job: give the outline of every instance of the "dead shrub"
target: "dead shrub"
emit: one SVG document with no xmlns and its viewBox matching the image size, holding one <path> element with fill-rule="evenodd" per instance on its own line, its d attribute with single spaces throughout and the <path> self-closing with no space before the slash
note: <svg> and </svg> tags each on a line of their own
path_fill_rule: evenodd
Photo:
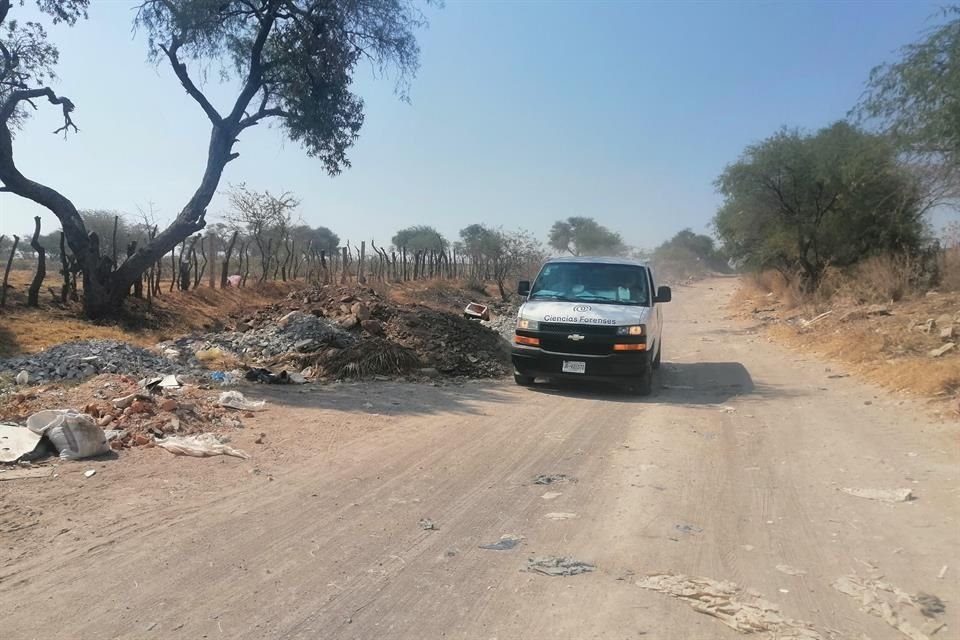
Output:
<svg viewBox="0 0 960 640">
<path fill-rule="evenodd" d="M 918 292 L 924 275 L 922 260 L 909 255 L 895 255 L 893 256 L 877 256 L 865 260 L 851 269 L 845 279 L 845 283 L 838 284 L 837 291 L 845 294 L 861 303 L 876 303 L 897 302 Z"/>
<path fill-rule="evenodd" d="M 339 352 L 328 360 L 325 367 L 327 373 L 338 380 L 355 379 L 363 379 L 378 375 L 398 375 L 407 373 L 420 366 L 420 360 L 416 352 L 409 348 L 383 339 L 376 338 L 361 341 Z"/>
<path fill-rule="evenodd" d="M 960 291 L 960 246 L 952 246 L 943 251 L 940 256 L 940 287 L 945 291 Z"/>
</svg>

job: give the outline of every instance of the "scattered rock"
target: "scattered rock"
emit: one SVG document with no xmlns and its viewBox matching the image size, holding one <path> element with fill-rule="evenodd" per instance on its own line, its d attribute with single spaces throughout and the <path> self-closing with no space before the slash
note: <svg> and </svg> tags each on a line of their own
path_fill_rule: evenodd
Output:
<svg viewBox="0 0 960 640">
<path fill-rule="evenodd" d="M 952 340 L 955 336 L 955 329 L 953 325 L 943 327 L 940 332 L 940 338 L 946 340 Z"/>
<path fill-rule="evenodd" d="M 170 412 L 176 411 L 178 408 L 178 403 L 174 398 L 169 398 L 164 400 L 160 403 L 159 407 L 161 411 Z"/>
<path fill-rule="evenodd" d="M 942 346 L 929 352 L 929 356 L 933 358 L 938 358 L 956 349 L 956 344 L 952 342 L 948 342 Z"/>
<path fill-rule="evenodd" d="M 426 530 L 439 530 L 438 526 L 430 519 L 426 518 L 419 520 L 419 525 L 421 529 Z"/>
<path fill-rule="evenodd" d="M 84 474 L 83 474 L 85 478 L 89 478 L 93 477 L 96 473 L 96 469 L 92 469 L 85 471 Z"/>
<path fill-rule="evenodd" d="M 489 550 L 510 550 L 514 548 L 522 541 L 523 537 L 515 534 L 505 534 L 496 542 L 479 546 L 480 549 Z"/>
<path fill-rule="evenodd" d="M 360 302 L 354 303 L 351 308 L 351 314 L 357 318 L 360 323 L 371 318 L 370 310 L 366 305 Z"/>
<path fill-rule="evenodd" d="M 532 484 L 543 485 L 559 484 L 571 482 L 576 482 L 576 479 L 564 474 L 540 474 L 535 477 Z"/>
<path fill-rule="evenodd" d="M 384 330 L 382 324 L 376 320 L 368 319 L 360 321 L 361 328 L 370 335 L 377 336 L 384 336 Z"/>
<path fill-rule="evenodd" d="M 549 556 L 535 557 L 528 559 L 527 570 L 532 572 L 550 576 L 571 576 L 594 571 L 596 566 L 567 557 Z"/>
<path fill-rule="evenodd" d="M 339 321 L 340 326 L 345 329 L 352 329 L 356 327 L 360 322 L 357 316 L 350 314 Z"/>
<path fill-rule="evenodd" d="M 898 503 L 905 502 L 915 499 L 911 489 L 898 489 L 894 490 L 880 489 L 842 488 L 841 491 L 849 495 L 866 499 L 891 503 Z"/>
</svg>

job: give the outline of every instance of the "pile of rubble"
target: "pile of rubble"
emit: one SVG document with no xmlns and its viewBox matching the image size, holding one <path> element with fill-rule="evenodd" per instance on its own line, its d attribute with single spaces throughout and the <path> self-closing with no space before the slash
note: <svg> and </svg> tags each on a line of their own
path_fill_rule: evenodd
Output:
<svg viewBox="0 0 960 640">
<path fill-rule="evenodd" d="M 0 404 L 0 422 L 24 423 L 29 416 L 44 410 L 72 408 L 92 417 L 105 432 L 112 449 L 121 449 L 133 446 L 151 446 L 155 438 L 213 432 L 230 432 L 243 427 L 242 418 L 253 416 L 249 413 L 219 406 L 216 392 L 207 391 L 188 385 L 148 390 L 128 376 L 100 375 L 79 385 L 67 386 L 56 384 L 22 390 Z"/>
<path fill-rule="evenodd" d="M 157 345 L 168 358 L 184 366 L 195 368 L 203 366 L 203 360 L 213 360 L 223 352 L 229 353 L 246 362 L 253 363 L 263 363 L 291 353 L 309 354 L 325 349 L 343 349 L 353 344 L 356 338 L 344 328 L 321 317 L 297 311 L 292 311 L 280 317 L 255 316 L 237 326 L 236 330 L 184 337 Z"/>
<path fill-rule="evenodd" d="M 119 341 L 105 340 L 88 340 L 59 344 L 41 352 L 0 361 L 0 373 L 15 377 L 26 371 L 26 382 L 41 384 L 54 381 L 84 379 L 100 374 L 120 373 L 138 378 L 171 373 L 197 373 L 183 367 L 177 367 L 157 353 Z"/>
<path fill-rule="evenodd" d="M 421 369 L 453 377 L 490 378 L 508 374 L 508 354 L 505 343 L 497 331 L 508 321 L 512 333 L 512 314 L 496 315 L 490 323 L 469 320 L 456 313 L 437 310 L 423 304 L 398 304 L 369 287 L 327 285 L 291 294 L 287 300 L 254 311 L 238 314 L 225 320 L 229 332 L 192 337 L 161 345 L 166 349 L 172 349 L 187 357 L 183 362 L 190 363 L 190 355 L 215 345 L 243 359 L 246 364 L 290 364 L 314 368 L 322 376 L 325 362 L 336 360 L 340 351 L 361 342 L 379 339 L 413 350 L 419 356 Z M 247 344 L 264 346 L 259 351 Z"/>
</svg>

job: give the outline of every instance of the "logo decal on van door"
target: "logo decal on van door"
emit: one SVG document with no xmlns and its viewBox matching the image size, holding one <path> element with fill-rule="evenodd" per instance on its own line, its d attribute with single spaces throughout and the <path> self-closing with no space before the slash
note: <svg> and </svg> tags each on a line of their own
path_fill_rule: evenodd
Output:
<svg viewBox="0 0 960 640">
<path fill-rule="evenodd" d="M 573 311 L 579 313 L 587 312 L 592 310 L 592 307 L 589 305 L 577 305 L 573 307 Z"/>
</svg>

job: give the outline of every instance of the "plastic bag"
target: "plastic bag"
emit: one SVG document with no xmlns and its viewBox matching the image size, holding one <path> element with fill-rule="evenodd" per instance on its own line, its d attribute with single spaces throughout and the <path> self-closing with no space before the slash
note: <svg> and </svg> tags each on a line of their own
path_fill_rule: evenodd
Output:
<svg viewBox="0 0 960 640">
<path fill-rule="evenodd" d="M 207 433 L 193 436 L 173 436 L 155 441 L 156 446 L 163 448 L 176 455 L 183 455 L 195 457 L 205 457 L 219 455 L 227 455 L 249 460 L 250 456 L 245 452 L 231 447 L 223 442 L 214 434 Z"/>
<path fill-rule="evenodd" d="M 266 408 L 267 404 L 266 400 L 248 400 L 238 391 L 224 391 L 217 400 L 217 404 L 228 409 L 238 409 L 241 411 L 262 411 Z"/>
<path fill-rule="evenodd" d="M 58 451 L 60 459 L 69 460 L 77 460 L 110 452 L 110 447 L 106 440 L 105 434 L 92 416 L 71 410 L 44 410 L 31 415 L 27 420 L 27 427 L 36 434 L 46 437 Z"/>
</svg>

